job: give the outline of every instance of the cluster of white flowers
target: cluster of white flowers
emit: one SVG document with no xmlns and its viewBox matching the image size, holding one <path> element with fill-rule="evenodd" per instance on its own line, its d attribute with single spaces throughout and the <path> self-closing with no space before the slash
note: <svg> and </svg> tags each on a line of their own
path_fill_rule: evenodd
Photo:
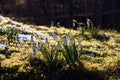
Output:
<svg viewBox="0 0 120 80">
<path fill-rule="evenodd" d="M 69 42 L 69 47 L 70 46 L 74 45 L 73 44 L 73 39 L 71 37 L 69 31 L 68 34 L 64 36 L 63 41 L 64 45 L 67 45 L 68 43 L 66 42 Z"/>
<path fill-rule="evenodd" d="M 41 43 L 39 41 L 37 46 L 35 42 L 34 44 L 33 42 L 32 47 L 33 56 L 36 57 L 36 53 L 38 49 L 39 52 L 41 49 Z"/>
</svg>

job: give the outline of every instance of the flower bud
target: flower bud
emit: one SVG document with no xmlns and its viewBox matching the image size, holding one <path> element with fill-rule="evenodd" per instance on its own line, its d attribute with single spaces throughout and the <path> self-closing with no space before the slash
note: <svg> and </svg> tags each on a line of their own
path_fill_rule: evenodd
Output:
<svg viewBox="0 0 120 80">
<path fill-rule="evenodd" d="M 57 41 L 57 35 L 55 31 L 54 31 L 53 35 L 53 39 Z"/>
<path fill-rule="evenodd" d="M 60 50 L 61 46 L 60 45 L 60 41 L 58 41 L 57 45 L 57 49 Z"/>
<path fill-rule="evenodd" d="M 67 42 L 66 35 L 63 40 L 65 46 L 66 44 L 67 46 Z"/>
<path fill-rule="evenodd" d="M 73 40 L 71 38 L 70 41 L 69 46 L 72 46 L 73 44 Z"/>
<path fill-rule="evenodd" d="M 49 45 L 48 40 L 46 37 L 45 44 L 46 45 L 48 46 Z"/>
</svg>

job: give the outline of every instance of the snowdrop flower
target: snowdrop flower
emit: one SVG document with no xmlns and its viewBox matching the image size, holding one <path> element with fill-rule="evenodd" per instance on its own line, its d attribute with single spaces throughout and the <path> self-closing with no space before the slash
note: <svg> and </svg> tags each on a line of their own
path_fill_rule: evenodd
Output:
<svg viewBox="0 0 120 80">
<path fill-rule="evenodd" d="M 54 23 L 55 22 L 51 21 L 51 27 L 53 27 Z"/>
<path fill-rule="evenodd" d="M 39 41 L 38 43 L 38 48 L 39 52 L 41 50 L 41 46 Z"/>
<path fill-rule="evenodd" d="M 77 21 L 75 19 L 71 20 L 75 23 L 76 22 L 77 24 Z"/>
<path fill-rule="evenodd" d="M 60 27 L 60 22 L 57 22 L 57 26 Z"/>
<path fill-rule="evenodd" d="M 88 29 L 90 26 L 90 19 L 87 19 L 87 23 L 86 21 L 87 24 Z"/>
<path fill-rule="evenodd" d="M 70 41 L 69 46 L 72 46 L 73 44 L 73 40 L 71 38 Z"/>
<path fill-rule="evenodd" d="M 36 57 L 36 44 L 34 43 L 32 47 L 33 52 L 33 56 Z"/>
<path fill-rule="evenodd" d="M 68 31 L 68 35 L 67 33 L 66 37 L 69 41 L 70 37 L 70 33 Z"/>
<path fill-rule="evenodd" d="M 57 41 L 57 35 L 55 31 L 54 31 L 53 35 L 53 39 Z"/>
<path fill-rule="evenodd" d="M 73 25 L 74 28 L 75 26 L 75 22 L 74 21 L 72 25 Z"/>
<path fill-rule="evenodd" d="M 31 44 L 34 43 L 34 39 L 32 34 L 31 39 Z"/>
<path fill-rule="evenodd" d="M 60 41 L 58 41 L 57 45 L 57 49 L 60 50 L 61 46 L 60 45 Z"/>
<path fill-rule="evenodd" d="M 48 40 L 46 37 L 45 44 L 46 45 L 48 46 L 49 45 Z"/>
<path fill-rule="evenodd" d="M 63 40 L 65 46 L 66 44 L 67 46 L 67 42 L 66 35 Z"/>
</svg>

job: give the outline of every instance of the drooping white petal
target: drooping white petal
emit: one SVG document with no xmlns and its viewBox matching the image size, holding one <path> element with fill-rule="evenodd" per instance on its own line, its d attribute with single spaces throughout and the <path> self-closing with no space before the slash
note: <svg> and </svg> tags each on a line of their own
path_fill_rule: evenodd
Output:
<svg viewBox="0 0 120 80">
<path fill-rule="evenodd" d="M 32 48 L 33 52 L 33 56 L 36 57 L 36 44 L 33 44 Z"/>
<path fill-rule="evenodd" d="M 39 42 L 38 45 L 38 50 L 41 50 L 41 46 Z"/>
<path fill-rule="evenodd" d="M 57 49 L 60 50 L 61 46 L 60 47 L 60 42 L 58 41 L 57 45 Z"/>
<path fill-rule="evenodd" d="M 48 46 L 49 43 L 47 38 L 46 37 L 45 44 L 46 45 Z"/>
<path fill-rule="evenodd" d="M 60 27 L 60 22 L 57 22 L 57 26 Z"/>
<path fill-rule="evenodd" d="M 31 38 L 31 43 L 34 43 L 34 39 L 32 35 Z"/>
<path fill-rule="evenodd" d="M 67 35 L 66 34 L 66 39 L 69 40 L 70 40 L 71 37 L 69 31 Z"/>
<path fill-rule="evenodd" d="M 54 26 L 54 22 L 52 20 L 51 22 L 51 27 L 53 27 Z"/>
<path fill-rule="evenodd" d="M 66 44 L 67 46 L 67 42 L 66 35 L 63 40 L 65 46 Z"/>
<path fill-rule="evenodd" d="M 75 22 L 73 22 L 73 27 L 75 27 Z"/>
<path fill-rule="evenodd" d="M 57 41 L 58 36 L 57 35 L 55 31 L 53 34 L 53 39 Z"/>
<path fill-rule="evenodd" d="M 74 19 L 71 21 L 76 22 L 78 22 Z"/>
<path fill-rule="evenodd" d="M 70 41 L 69 46 L 72 46 L 73 44 L 73 40 L 71 38 Z"/>
<path fill-rule="evenodd" d="M 86 23 L 88 28 L 90 27 L 90 18 L 89 20 L 88 18 Z"/>
</svg>

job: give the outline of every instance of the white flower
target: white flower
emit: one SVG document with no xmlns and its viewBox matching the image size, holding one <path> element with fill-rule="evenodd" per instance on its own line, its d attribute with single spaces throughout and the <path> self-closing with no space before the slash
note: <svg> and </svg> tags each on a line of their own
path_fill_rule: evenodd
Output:
<svg viewBox="0 0 120 80">
<path fill-rule="evenodd" d="M 60 27 L 60 22 L 57 22 L 57 26 Z"/>
<path fill-rule="evenodd" d="M 48 39 L 46 37 L 45 44 L 46 45 L 48 46 L 49 42 L 48 44 Z"/>
<path fill-rule="evenodd" d="M 89 20 L 88 18 L 86 23 L 88 28 L 90 27 L 90 18 Z"/>
<path fill-rule="evenodd" d="M 66 44 L 67 46 L 67 42 L 66 35 L 63 40 L 65 46 Z"/>
<path fill-rule="evenodd" d="M 70 37 L 70 33 L 68 31 L 68 35 L 67 33 L 66 37 L 69 41 Z"/>
<path fill-rule="evenodd" d="M 70 41 L 69 46 L 72 46 L 73 44 L 73 40 L 71 38 Z"/>
<path fill-rule="evenodd" d="M 53 35 L 53 39 L 57 41 L 57 35 L 55 31 L 54 31 Z"/>
<path fill-rule="evenodd" d="M 54 23 L 55 22 L 51 21 L 51 27 L 53 27 Z"/>
<path fill-rule="evenodd" d="M 36 44 L 34 43 L 32 47 L 33 52 L 33 56 L 36 57 Z"/>
<path fill-rule="evenodd" d="M 38 50 L 41 50 L 41 46 L 39 42 L 38 43 Z"/>
<path fill-rule="evenodd" d="M 32 34 L 31 39 L 31 43 L 34 43 L 34 39 Z"/>
<path fill-rule="evenodd" d="M 73 22 L 73 27 L 75 27 L 75 22 Z"/>
<path fill-rule="evenodd" d="M 60 50 L 61 46 L 60 45 L 60 41 L 58 41 L 57 45 L 57 49 Z"/>
<path fill-rule="evenodd" d="M 71 21 L 76 22 L 78 22 L 74 19 Z"/>
</svg>

